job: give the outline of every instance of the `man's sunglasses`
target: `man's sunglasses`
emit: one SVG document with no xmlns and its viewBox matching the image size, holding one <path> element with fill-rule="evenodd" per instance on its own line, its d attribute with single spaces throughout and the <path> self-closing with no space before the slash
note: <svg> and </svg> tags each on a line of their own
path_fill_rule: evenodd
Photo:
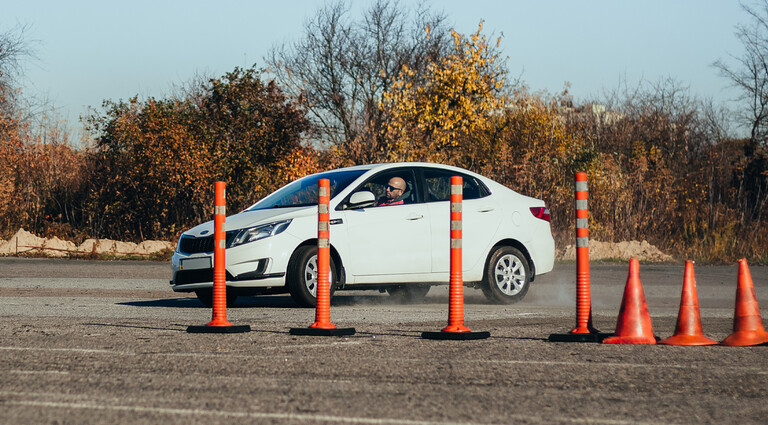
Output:
<svg viewBox="0 0 768 425">
<path fill-rule="evenodd" d="M 384 187 L 388 190 L 393 191 L 398 190 L 402 190 L 401 188 L 395 187 L 391 185 L 388 184 Z"/>
</svg>

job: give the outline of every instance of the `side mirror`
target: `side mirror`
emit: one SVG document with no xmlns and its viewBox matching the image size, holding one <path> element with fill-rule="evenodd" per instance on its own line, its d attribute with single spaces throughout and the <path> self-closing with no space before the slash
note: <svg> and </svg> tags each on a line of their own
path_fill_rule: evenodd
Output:
<svg viewBox="0 0 768 425">
<path fill-rule="evenodd" d="M 372 192 L 368 191 L 361 191 L 359 192 L 353 193 L 346 204 L 344 209 L 357 209 L 369 207 L 375 205 L 376 200 L 375 196 Z"/>
</svg>

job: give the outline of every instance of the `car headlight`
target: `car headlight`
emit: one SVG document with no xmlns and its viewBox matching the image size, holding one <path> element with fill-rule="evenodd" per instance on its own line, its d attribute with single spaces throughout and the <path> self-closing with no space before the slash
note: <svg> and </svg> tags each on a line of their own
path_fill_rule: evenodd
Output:
<svg viewBox="0 0 768 425">
<path fill-rule="evenodd" d="M 291 222 L 290 219 L 238 230 L 227 245 L 227 248 L 230 248 L 256 241 L 282 233 L 288 226 Z"/>
</svg>

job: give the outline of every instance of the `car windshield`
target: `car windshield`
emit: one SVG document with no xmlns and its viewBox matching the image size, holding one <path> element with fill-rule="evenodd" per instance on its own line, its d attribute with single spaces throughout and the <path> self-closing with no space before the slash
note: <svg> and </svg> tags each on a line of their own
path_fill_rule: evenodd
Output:
<svg viewBox="0 0 768 425">
<path fill-rule="evenodd" d="M 330 180 L 331 199 L 356 179 L 367 171 L 366 169 L 356 169 L 358 170 L 331 171 L 315 175 L 302 178 L 284 186 L 250 207 L 248 211 L 276 208 L 285 208 L 317 205 L 318 199 L 318 180 L 325 178 Z"/>
</svg>

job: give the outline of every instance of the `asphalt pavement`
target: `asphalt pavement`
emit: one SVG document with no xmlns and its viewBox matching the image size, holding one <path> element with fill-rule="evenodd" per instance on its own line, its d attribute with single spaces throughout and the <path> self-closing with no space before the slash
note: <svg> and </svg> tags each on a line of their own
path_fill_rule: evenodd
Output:
<svg viewBox="0 0 768 425">
<path fill-rule="evenodd" d="M 227 313 L 229 322 L 250 325 L 252 332 L 239 334 L 187 334 L 187 326 L 208 323 L 212 313 L 194 298 L 170 291 L 168 263 L 0 258 L 0 423 L 88 423 L 449 424 L 562 424 L 583 423 L 610 424 L 764 424 L 768 415 L 768 347 L 690 347 L 548 342 L 549 334 L 568 332 L 575 324 L 575 264 L 562 262 L 552 273 L 538 277 L 524 301 L 513 305 L 489 305 L 478 289 L 465 288 L 465 324 L 474 330 L 490 332 L 491 338 L 477 341 L 435 341 L 421 339 L 421 332 L 440 330 L 447 322 L 448 287 L 434 288 L 422 304 L 397 304 L 386 294 L 367 291 L 336 292 L 330 318 L 339 327 L 355 327 L 357 334 L 346 337 L 309 337 L 289 335 L 291 327 L 306 327 L 314 321 L 314 310 L 297 308 L 288 296 L 243 297 Z M 703 330 L 711 339 L 722 340 L 732 331 L 737 273 L 736 265 L 695 267 Z M 679 306 L 683 264 L 641 264 L 640 275 L 655 334 L 662 338 L 673 334 Z M 613 332 L 627 276 L 626 264 L 591 264 L 593 323 L 603 332 Z M 763 319 L 768 312 L 768 267 L 750 267 Z"/>
</svg>

